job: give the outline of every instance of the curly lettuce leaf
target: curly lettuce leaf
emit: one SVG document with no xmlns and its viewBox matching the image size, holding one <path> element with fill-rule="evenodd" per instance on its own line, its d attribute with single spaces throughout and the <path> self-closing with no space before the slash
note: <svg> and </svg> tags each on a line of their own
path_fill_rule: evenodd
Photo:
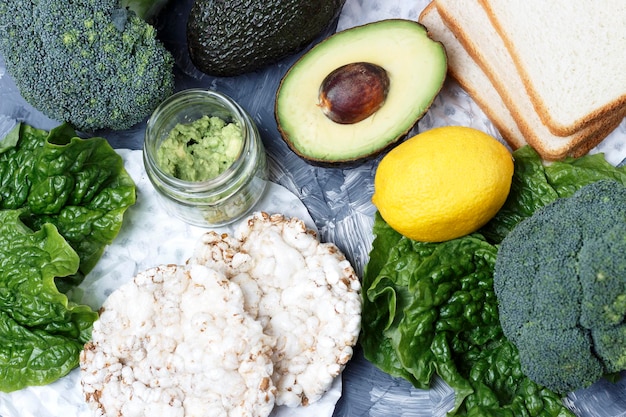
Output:
<svg viewBox="0 0 626 417">
<path fill-rule="evenodd" d="M 376 366 L 394 376 L 405 378 L 418 388 L 428 388 L 435 373 L 455 390 L 455 403 L 449 415 L 488 416 L 573 416 L 563 405 L 559 396 L 532 382 L 522 373 L 516 348 L 505 339 L 499 322 L 497 302 L 493 287 L 493 270 L 498 249 L 478 233 L 441 243 L 417 242 L 401 236 L 385 223 L 377 212 L 374 225 L 375 238 L 363 281 L 363 297 L 362 330 L 360 340 L 365 357 Z"/>
<path fill-rule="evenodd" d="M 472 388 L 472 392 L 467 396 L 456 414 L 474 417 L 515 417 L 520 416 L 575 417 L 573 413 L 565 407 L 559 395 L 535 383 L 523 374 L 519 360 L 518 352 L 514 345 L 503 337 L 481 348 L 476 346 L 462 355 L 460 363 L 468 364 L 463 373 L 468 375 L 468 381 Z"/>
<path fill-rule="evenodd" d="M 135 203 L 136 191 L 134 182 L 124 168 L 122 159 L 111 147 L 105 139 L 100 137 L 81 139 L 69 124 L 63 124 L 48 132 L 21 123 L 17 128 L 19 132 L 19 140 L 14 147 L 0 154 L 0 209 L 25 209 L 21 219 L 30 229 L 37 230 L 47 223 L 53 224 L 79 255 L 80 265 L 76 274 L 60 278 L 57 283 L 64 291 L 80 283 L 84 277 L 95 265 L 100 258 L 106 246 L 112 242 L 119 232 L 126 209 Z"/>
<path fill-rule="evenodd" d="M 125 210 L 136 202 L 135 184 L 124 168 L 122 159 L 103 138 L 79 139 L 71 125 L 63 124 L 49 132 L 19 123 L 7 136 L 0 153 L 0 390 L 9 392 L 31 385 L 47 384 L 65 375 L 78 365 L 80 351 L 90 338 L 92 325 L 98 316 L 90 307 L 73 303 L 66 296 L 67 291 L 76 286 L 95 265 L 107 245 L 112 242 L 120 230 Z"/>
<path fill-rule="evenodd" d="M 405 251 L 397 247 L 400 242 L 404 245 L 411 244 L 411 241 L 403 237 L 385 223 L 378 212 L 374 223 L 374 233 L 375 237 L 370 255 L 370 260 L 367 264 L 363 278 L 363 288 L 368 290 L 367 296 L 363 292 L 362 322 L 367 323 L 367 327 L 363 327 L 360 337 L 360 343 L 363 347 L 366 358 L 390 375 L 407 379 L 415 386 L 421 388 L 428 388 L 430 380 L 425 382 L 414 377 L 412 373 L 405 369 L 387 333 L 392 327 L 396 321 L 400 321 L 402 311 L 397 306 L 410 298 L 407 288 L 408 280 L 405 275 L 395 275 L 389 279 L 378 276 L 387 264 L 396 264 L 399 270 L 407 271 L 409 268 L 399 260 Z M 427 256 L 429 251 L 428 244 L 424 244 L 421 251 L 415 253 Z M 400 282 L 393 282 L 395 278 Z"/>
<path fill-rule="evenodd" d="M 97 318 L 97 313 L 87 306 L 74 304 L 56 288 L 55 277 L 71 275 L 77 272 L 80 262 L 79 256 L 53 225 L 48 223 L 35 232 L 30 229 L 19 219 L 25 210 L 0 210 L 0 318 L 0 390 L 7 392 L 17 390 L 27 386 L 48 384 L 65 375 L 78 364 L 80 351 L 90 337 L 92 324 Z"/>
<path fill-rule="evenodd" d="M 568 197 L 572 195 L 581 188 L 589 184 L 600 180 L 611 179 L 626 185 L 626 167 L 615 167 L 606 161 L 603 155 L 599 153 L 578 158 L 568 158 L 562 161 L 557 161 L 550 164 L 545 167 L 546 176 L 550 185 L 554 188 L 560 197 Z"/>
</svg>

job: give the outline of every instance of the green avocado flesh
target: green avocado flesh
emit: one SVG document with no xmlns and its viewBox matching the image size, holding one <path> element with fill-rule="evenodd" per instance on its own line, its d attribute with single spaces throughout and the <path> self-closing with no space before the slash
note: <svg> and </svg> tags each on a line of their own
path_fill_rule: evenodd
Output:
<svg viewBox="0 0 626 417">
<path fill-rule="evenodd" d="M 404 137 L 429 108 L 442 87 L 447 74 L 447 57 L 443 45 L 431 39 L 424 26 L 414 21 L 401 19 L 388 19 L 352 28 L 335 34 L 318 44 L 299 59 L 283 77 L 276 96 L 275 116 L 281 136 L 294 152 L 309 162 L 325 165 L 358 161 L 376 155 Z M 372 63 L 383 68 L 389 78 L 389 86 L 385 102 L 375 113 L 357 123 L 343 124 L 334 122 L 323 113 L 319 101 L 320 87 L 327 75 L 339 67 L 356 62 Z"/>
<path fill-rule="evenodd" d="M 322 1 L 300 0 L 194 0 L 187 22 L 187 42 L 191 60 L 198 69 L 206 74 L 218 76 L 236 76 L 256 70 L 302 50 L 332 25 L 336 20 L 346 0 L 328 0 Z"/>
</svg>

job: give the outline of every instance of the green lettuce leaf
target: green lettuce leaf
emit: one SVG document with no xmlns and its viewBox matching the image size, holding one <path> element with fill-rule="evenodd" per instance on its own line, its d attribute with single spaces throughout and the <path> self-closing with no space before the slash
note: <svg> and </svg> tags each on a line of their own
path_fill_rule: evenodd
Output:
<svg viewBox="0 0 626 417">
<path fill-rule="evenodd" d="M 58 291 L 54 281 L 55 277 L 73 274 L 78 270 L 80 260 L 77 254 L 51 223 L 34 232 L 21 222 L 20 217 L 25 210 L 1 210 L 0 215 L 0 286 L 0 390 L 7 392 L 33 385 L 47 384 L 65 375 L 78 364 L 79 354 L 85 342 L 89 340 L 92 325 L 98 315 L 88 307 L 74 304 L 63 294 Z"/>
<path fill-rule="evenodd" d="M 563 405 L 559 396 L 533 383 L 522 373 L 517 350 L 504 336 L 499 322 L 496 296 L 493 289 L 493 271 L 498 248 L 478 233 L 440 243 L 417 242 L 401 236 L 385 223 L 378 212 L 374 222 L 375 238 L 363 281 L 363 304 L 361 342 L 366 359 L 393 376 L 405 378 L 418 388 L 428 388 L 434 376 L 438 375 L 455 390 L 455 404 L 449 415 L 488 416 L 573 416 Z"/>
<path fill-rule="evenodd" d="M 553 187 L 560 197 L 568 197 L 584 186 L 597 181 L 607 179 L 612 179 L 626 185 L 626 167 L 621 167 L 617 168 L 607 162 L 602 154 L 594 154 L 578 158 L 569 158 L 562 161 L 553 162 L 545 167 L 546 176 L 550 185 Z"/>
<path fill-rule="evenodd" d="M 136 189 L 134 182 L 124 168 L 122 158 L 115 152 L 104 138 L 80 139 L 70 124 L 63 124 L 48 132 L 21 123 L 20 128 L 20 138 L 15 147 L 0 154 L 0 209 L 25 209 L 22 218 L 23 222 L 33 230 L 37 230 L 47 223 L 52 223 L 80 256 L 80 269 L 72 276 L 60 278 L 57 283 L 64 292 L 73 286 L 78 285 L 99 260 L 106 246 L 112 242 L 121 228 L 125 211 L 135 203 Z"/>
<path fill-rule="evenodd" d="M 391 280 L 384 276 L 379 276 L 387 264 L 397 263 L 399 271 L 408 271 L 404 264 L 399 263 L 404 251 L 396 246 L 401 242 L 406 245 L 412 242 L 403 237 L 385 223 L 377 212 L 374 224 L 374 233 L 375 237 L 370 255 L 370 260 L 366 268 L 363 278 L 363 288 L 367 290 L 367 295 L 364 291 L 362 314 L 362 322 L 367 323 L 367 327 L 363 327 L 360 338 L 360 342 L 367 358 L 381 369 L 393 376 L 405 378 L 419 388 L 428 388 L 429 381 L 424 382 L 414 377 L 412 373 L 404 367 L 387 333 L 401 317 L 398 307 L 405 300 L 411 300 L 406 288 L 408 281 L 406 274 L 394 276 Z M 428 254 L 428 245 L 424 244 L 424 255 Z"/>
</svg>

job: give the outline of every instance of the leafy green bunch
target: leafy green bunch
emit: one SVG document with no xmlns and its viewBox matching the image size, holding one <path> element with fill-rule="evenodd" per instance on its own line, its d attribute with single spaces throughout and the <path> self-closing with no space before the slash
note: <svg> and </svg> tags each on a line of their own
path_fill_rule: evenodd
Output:
<svg viewBox="0 0 626 417">
<path fill-rule="evenodd" d="M 564 197 L 569 197 L 584 187 L 602 180 L 613 180 L 626 185 L 626 170 L 609 165 L 600 154 L 544 165 L 537 153 L 528 146 L 514 152 L 515 170 L 510 194 L 504 206 L 488 224 L 476 233 L 441 243 L 414 242 L 396 232 L 377 214 L 374 225 L 375 238 L 363 279 L 363 304 L 361 343 L 366 358 L 385 372 L 406 379 L 419 388 L 428 388 L 434 376 L 438 375 L 455 390 L 455 403 L 448 415 L 487 416 L 574 416 L 562 403 L 559 390 L 549 388 L 523 365 L 518 346 L 503 332 L 501 302 L 495 290 L 494 273 L 501 243 L 519 224 L 533 216 L 536 211 Z M 555 251 L 546 243 L 536 256 L 547 260 Z M 526 275 L 518 288 L 528 286 L 533 274 L 532 267 L 516 276 Z M 534 303 L 532 309 L 523 319 L 528 319 L 547 303 Z M 524 271 L 523 259 L 511 267 Z M 602 256 L 610 257 L 616 253 L 605 249 Z M 535 346 L 542 341 L 537 337 L 528 344 Z M 522 243 L 518 240 L 511 247 L 511 253 Z M 538 297 L 541 291 L 536 286 L 532 296 Z M 535 235 L 534 242 L 543 237 Z"/>
<path fill-rule="evenodd" d="M 124 168 L 122 159 L 103 138 L 79 139 L 69 125 L 65 124 L 48 132 L 21 123 L 0 144 L 0 391 L 11 391 L 31 385 L 47 384 L 66 374 L 77 365 L 84 343 L 90 339 L 92 325 L 99 315 L 89 307 L 72 302 L 65 293 L 80 283 L 100 258 L 105 248 L 118 235 L 126 209 L 135 203 L 135 184 Z"/>
</svg>

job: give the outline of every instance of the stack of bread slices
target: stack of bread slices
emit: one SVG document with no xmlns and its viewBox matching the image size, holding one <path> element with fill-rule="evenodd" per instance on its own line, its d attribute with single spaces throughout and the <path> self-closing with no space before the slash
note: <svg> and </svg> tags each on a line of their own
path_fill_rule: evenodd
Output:
<svg viewBox="0 0 626 417">
<path fill-rule="evenodd" d="M 569 156 L 581 156 L 597 145 L 621 123 L 626 115 L 626 72 L 624 65 L 626 46 L 626 2 L 622 0 L 609 0 L 601 4 L 593 0 L 527 0 L 433 0 L 420 15 L 419 20 L 428 30 L 432 38 L 443 43 L 447 51 L 449 73 L 478 104 L 513 149 L 529 144 L 546 160 L 559 160 Z"/>
</svg>

